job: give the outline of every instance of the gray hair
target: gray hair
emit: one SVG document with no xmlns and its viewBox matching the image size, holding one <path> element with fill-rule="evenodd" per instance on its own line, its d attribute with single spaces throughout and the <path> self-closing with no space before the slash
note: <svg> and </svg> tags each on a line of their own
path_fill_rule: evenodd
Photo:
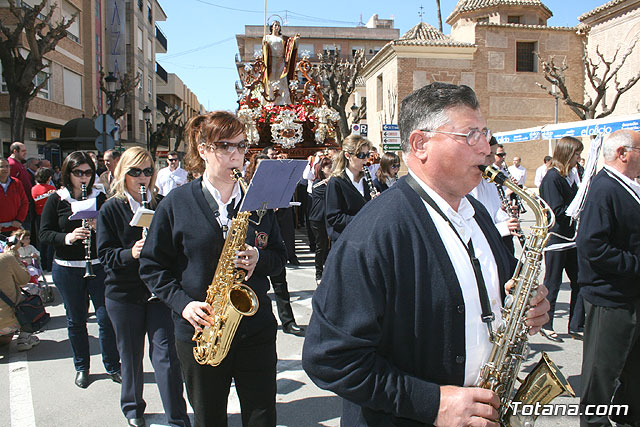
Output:
<svg viewBox="0 0 640 427">
<path fill-rule="evenodd" d="M 633 135 L 632 131 L 628 130 L 618 130 L 609 135 L 605 140 L 602 147 L 604 160 L 607 161 L 613 161 L 617 156 L 617 149 L 620 147 L 633 147 Z"/>
<path fill-rule="evenodd" d="M 417 129 L 437 129 L 450 121 L 447 113 L 448 109 L 459 106 L 465 106 L 475 110 L 479 108 L 478 100 L 473 90 L 465 85 L 457 85 L 439 82 L 435 82 L 410 93 L 401 103 L 399 111 L 399 126 L 401 137 L 401 144 L 402 150 L 405 154 L 410 152 L 410 146 L 409 139 L 411 132 Z"/>
</svg>

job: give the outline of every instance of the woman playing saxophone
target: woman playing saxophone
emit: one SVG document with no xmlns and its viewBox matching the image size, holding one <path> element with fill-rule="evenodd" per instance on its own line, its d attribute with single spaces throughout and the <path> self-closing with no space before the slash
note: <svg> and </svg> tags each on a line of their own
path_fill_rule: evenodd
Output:
<svg viewBox="0 0 640 427">
<path fill-rule="evenodd" d="M 247 146 L 243 124 L 232 113 L 217 111 L 193 117 L 186 126 L 187 154 L 184 161 L 189 171 L 203 173 L 201 177 L 171 191 L 158 206 L 140 257 L 141 277 L 153 293 L 171 308 L 175 326 L 176 346 L 190 403 L 194 410 L 195 426 L 227 425 L 226 404 L 232 378 L 240 397 L 243 419 L 262 425 L 275 425 L 276 365 L 276 323 L 267 294 L 269 284 L 267 276 L 279 273 L 286 262 L 286 252 L 273 211 L 265 213 L 260 222 L 254 212 L 248 219 L 245 242 L 236 254 L 224 252 L 223 248 L 236 231 L 233 221 L 245 213 L 238 211 L 244 194 L 239 183 L 232 176 L 233 169 L 242 169 Z M 217 366 L 199 363 L 194 356 L 194 349 L 201 350 L 192 339 L 194 335 L 201 338 L 220 323 L 220 307 L 209 298 L 208 291 L 213 287 L 231 284 L 212 282 L 221 261 L 227 266 L 230 257 L 235 264 L 237 276 L 245 276 L 244 284 L 255 293 L 259 307 L 256 313 L 242 318 L 226 355 Z"/>
</svg>

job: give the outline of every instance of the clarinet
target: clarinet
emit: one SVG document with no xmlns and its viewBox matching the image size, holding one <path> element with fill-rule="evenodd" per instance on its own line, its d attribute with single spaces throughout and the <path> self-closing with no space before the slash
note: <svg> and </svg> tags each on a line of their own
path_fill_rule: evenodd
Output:
<svg viewBox="0 0 640 427">
<path fill-rule="evenodd" d="M 526 213 L 526 209 L 525 209 L 521 198 L 518 194 L 514 192 L 513 194 L 518 208 L 518 212 L 521 213 Z M 509 180 L 513 180 L 513 178 L 508 169 L 508 167 L 505 167 L 502 171 L 506 176 Z"/>
<path fill-rule="evenodd" d="M 516 218 L 519 222 L 520 210 L 514 211 L 502 185 L 494 182 L 497 188 L 499 196 L 501 200 L 502 209 L 508 214 L 510 218 Z M 518 230 L 520 235 L 518 237 L 522 247 L 524 247 L 526 240 L 520 229 Z"/>
<path fill-rule="evenodd" d="M 142 184 L 141 184 L 139 189 L 139 193 L 141 194 L 142 207 L 144 208 L 148 208 L 148 203 L 146 199 L 146 186 Z M 148 227 L 143 227 L 142 233 L 142 237 L 146 239 L 148 232 Z"/>
<path fill-rule="evenodd" d="M 141 206 L 144 208 L 148 208 L 148 202 L 146 198 L 146 186 L 142 185 L 140 185 L 139 192 L 141 195 L 141 202 L 142 202 Z M 151 295 L 147 300 L 147 302 L 154 302 L 159 301 L 159 298 L 153 293 L 151 293 Z M 142 238 L 146 239 L 148 232 L 148 227 L 143 227 L 142 232 Z"/>
<path fill-rule="evenodd" d="M 379 193 L 373 184 L 369 169 L 365 164 L 363 167 L 364 179 L 368 185 L 371 198 L 372 199 L 378 196 L 380 194 Z"/>
<path fill-rule="evenodd" d="M 85 273 L 83 278 L 88 279 L 92 279 L 96 277 L 93 271 L 91 260 L 91 246 L 92 238 L 91 240 L 91 234 L 82 241 L 85 249 Z M 81 199 L 86 201 L 87 197 L 87 188 L 86 184 L 82 184 L 81 191 Z M 90 231 L 91 233 L 91 229 L 88 219 L 82 219 L 82 227 Z"/>
</svg>

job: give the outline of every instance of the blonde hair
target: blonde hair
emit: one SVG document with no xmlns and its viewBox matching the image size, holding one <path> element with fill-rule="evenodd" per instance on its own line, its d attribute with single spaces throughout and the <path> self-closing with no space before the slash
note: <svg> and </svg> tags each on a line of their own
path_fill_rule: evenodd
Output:
<svg viewBox="0 0 640 427">
<path fill-rule="evenodd" d="M 155 186 L 157 176 L 157 172 L 150 152 L 140 147 L 130 147 L 122 155 L 114 171 L 114 179 L 110 187 L 110 195 L 117 198 L 126 199 L 126 184 L 125 177 L 130 168 L 137 167 L 148 161 L 153 168 L 154 172 L 149 183 L 148 190 L 151 194 L 150 200 L 152 207 L 158 190 Z"/>
<path fill-rule="evenodd" d="M 341 176 L 344 172 L 348 165 L 348 160 L 345 154 L 346 153 L 353 155 L 360 152 L 361 148 L 367 146 L 371 148 L 372 144 L 368 139 L 356 134 L 352 134 L 345 138 L 342 143 L 342 150 L 335 155 L 333 161 L 333 167 L 331 176 Z"/>
<path fill-rule="evenodd" d="M 31 235 L 30 231 L 22 229 L 17 229 L 19 230 L 14 230 L 11 234 L 11 236 L 15 236 L 20 241 L 26 237 L 29 237 L 29 239 Z"/>
<path fill-rule="evenodd" d="M 569 166 L 570 161 L 574 155 L 576 153 L 583 150 L 583 145 L 581 141 L 576 138 L 569 136 L 565 136 L 559 140 L 554 150 L 550 168 L 554 167 L 558 169 L 562 177 L 567 177 L 570 171 Z"/>
</svg>

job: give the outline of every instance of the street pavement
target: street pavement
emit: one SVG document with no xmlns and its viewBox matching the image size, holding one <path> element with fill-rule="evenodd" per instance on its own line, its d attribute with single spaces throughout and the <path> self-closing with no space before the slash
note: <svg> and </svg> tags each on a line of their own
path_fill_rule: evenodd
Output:
<svg viewBox="0 0 640 427">
<path fill-rule="evenodd" d="M 119 405 L 119 386 L 107 377 L 100 357 L 97 326 L 94 315 L 89 318 L 89 327 L 91 351 L 91 385 L 83 390 L 74 385 L 74 371 L 67 335 L 64 307 L 56 290 L 56 300 L 46 308 L 52 317 L 44 332 L 39 333 L 40 345 L 26 352 L 15 352 L 15 338 L 10 346 L 0 348 L 0 426 L 22 427 L 99 426 L 127 426 Z M 278 364 L 277 387 L 278 426 L 339 426 L 342 401 L 332 393 L 320 389 L 311 382 L 302 369 L 301 358 L 303 338 L 284 334 L 280 328 L 277 336 Z M 531 351 L 528 361 L 523 364 L 523 371 L 528 372 L 539 359 L 542 351 L 546 351 L 568 379 L 574 390 L 579 393 L 582 343 L 569 337 L 567 331 L 570 293 L 568 283 L 564 283 L 559 295 L 556 311 L 556 330 L 565 342 L 554 343 L 538 335 L 531 338 Z M 303 234 L 298 229 L 296 243 L 300 267 L 286 267 L 293 308 L 298 324 L 307 326 L 311 313 L 311 299 L 316 286 L 313 259 Z M 144 395 L 147 405 L 145 416 L 148 425 L 167 426 L 150 361 L 145 357 L 145 384 Z M 537 421 L 536 426 L 579 426 L 578 417 L 562 417 L 542 416 Z M 228 403 L 229 423 L 231 427 L 241 426 L 240 407 L 233 387 Z M 578 403 L 578 398 L 560 397 L 553 403 Z M 528 214 L 522 219 L 525 232 L 532 221 Z M 277 312 L 274 302 L 272 311 Z"/>
</svg>

